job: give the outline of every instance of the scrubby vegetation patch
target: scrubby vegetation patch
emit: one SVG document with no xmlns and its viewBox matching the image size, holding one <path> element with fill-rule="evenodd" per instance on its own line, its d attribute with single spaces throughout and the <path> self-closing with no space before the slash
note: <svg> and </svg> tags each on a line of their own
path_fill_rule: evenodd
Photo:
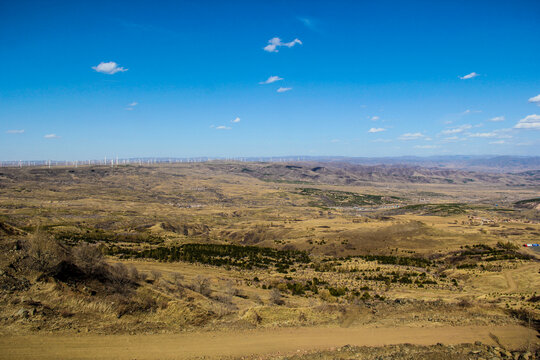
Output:
<svg viewBox="0 0 540 360">
<path fill-rule="evenodd" d="M 107 248 L 106 252 L 110 255 L 114 255 L 126 258 L 144 258 L 155 259 L 161 261 L 184 261 L 194 263 L 199 263 L 217 266 L 234 266 L 242 268 L 249 269 L 256 267 L 261 268 L 267 268 L 273 265 L 278 271 L 287 269 L 296 263 L 309 263 L 310 259 L 306 252 L 294 250 L 279 250 L 271 248 L 248 246 L 213 244 L 185 244 L 180 246 L 175 246 L 169 247 L 161 246 L 150 249 L 138 250 L 114 246 Z"/>
</svg>

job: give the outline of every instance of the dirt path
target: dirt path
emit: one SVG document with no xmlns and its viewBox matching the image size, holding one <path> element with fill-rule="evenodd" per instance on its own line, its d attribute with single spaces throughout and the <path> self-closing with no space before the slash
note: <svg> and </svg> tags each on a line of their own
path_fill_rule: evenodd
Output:
<svg viewBox="0 0 540 360">
<path fill-rule="evenodd" d="M 255 354 L 291 353 L 301 350 L 325 349 L 342 345 L 375 346 L 403 343 L 426 345 L 439 343 L 452 344 L 479 341 L 489 344 L 493 344 L 490 333 L 496 335 L 502 344 L 512 349 L 523 346 L 529 337 L 536 341 L 536 333 L 519 325 L 481 326 L 417 328 L 403 327 L 381 328 L 296 328 L 264 329 L 230 332 L 205 332 L 178 334 L 140 335 L 82 335 L 78 336 L 64 335 L 45 335 L 9 336 L 0 338 L 0 359 L 124 359 L 188 359 L 198 357 L 209 359 L 217 359 L 229 356 L 243 356 Z"/>
<path fill-rule="evenodd" d="M 511 270 L 504 272 L 504 276 L 507 283 L 507 287 L 506 292 L 514 292 L 518 290 L 518 287 L 512 275 L 513 273 L 529 271 L 538 271 L 535 269 L 539 266 L 536 264 L 532 264 L 527 266 L 526 266 L 512 270 Z"/>
<path fill-rule="evenodd" d="M 515 282 L 512 277 L 512 272 L 510 271 L 504 273 L 504 277 L 505 277 L 507 283 L 507 287 L 506 291 L 509 292 L 513 292 L 517 290 L 517 286 Z"/>
</svg>

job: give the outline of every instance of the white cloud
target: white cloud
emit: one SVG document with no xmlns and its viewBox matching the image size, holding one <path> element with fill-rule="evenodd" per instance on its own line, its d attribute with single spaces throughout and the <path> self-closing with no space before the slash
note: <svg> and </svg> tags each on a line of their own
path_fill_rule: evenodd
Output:
<svg viewBox="0 0 540 360">
<path fill-rule="evenodd" d="M 370 128 L 368 131 L 368 133 L 376 133 L 386 131 L 386 129 L 384 128 Z"/>
<path fill-rule="evenodd" d="M 307 17 L 298 17 L 298 20 L 302 22 L 305 26 L 311 30 L 316 31 L 318 31 L 316 24 L 319 22 L 315 20 L 315 19 Z"/>
<path fill-rule="evenodd" d="M 238 117 L 234 118 L 236 119 L 231 120 L 232 123 L 238 123 L 242 120 Z"/>
<path fill-rule="evenodd" d="M 61 137 L 55 134 L 46 134 L 44 137 L 44 138 L 49 139 L 56 139 Z"/>
<path fill-rule="evenodd" d="M 473 72 L 466 75 L 458 77 L 463 80 L 467 79 L 471 79 L 475 77 L 479 76 L 479 74 L 475 72 Z"/>
<path fill-rule="evenodd" d="M 486 138 L 496 137 L 497 135 L 497 133 L 493 132 L 485 132 L 483 133 L 473 133 L 468 135 L 469 137 Z"/>
<path fill-rule="evenodd" d="M 440 146 L 432 145 L 418 145 L 414 146 L 414 148 L 423 149 L 432 149 L 437 148 Z"/>
<path fill-rule="evenodd" d="M 507 143 L 503 140 L 499 140 L 495 141 L 489 142 L 489 144 L 503 144 Z"/>
<path fill-rule="evenodd" d="M 96 66 L 91 67 L 97 72 L 113 75 L 112 74 L 119 72 L 124 72 L 129 70 L 122 67 L 119 67 L 117 63 L 115 62 L 102 62 Z"/>
<path fill-rule="evenodd" d="M 465 130 L 472 128 L 473 127 L 469 124 L 464 124 L 466 125 L 461 125 L 461 126 L 450 129 L 448 129 L 441 131 L 441 134 L 448 135 L 460 133 L 464 131 Z"/>
<path fill-rule="evenodd" d="M 23 129 L 14 129 L 10 130 L 7 130 L 6 133 L 9 134 L 21 134 L 25 132 L 25 130 Z"/>
<path fill-rule="evenodd" d="M 302 44 L 302 42 L 298 39 L 297 38 L 292 41 L 287 43 L 283 43 L 281 39 L 277 37 L 274 37 L 268 41 L 268 45 L 264 47 L 264 50 L 268 52 L 278 52 L 278 48 L 284 46 L 290 48 L 296 45 L 297 44 Z"/>
<path fill-rule="evenodd" d="M 131 111 L 135 108 L 134 107 L 138 105 L 138 103 L 136 102 L 132 102 L 132 104 L 131 102 L 125 110 Z"/>
<path fill-rule="evenodd" d="M 519 121 L 514 127 L 514 128 L 521 129 L 529 129 L 540 130 L 540 115 L 534 114 L 527 116 Z"/>
<path fill-rule="evenodd" d="M 384 139 L 381 138 L 377 139 L 371 140 L 371 142 L 384 143 L 388 143 L 393 141 L 389 139 Z"/>
<path fill-rule="evenodd" d="M 414 140 L 419 139 L 424 137 L 426 136 L 421 133 L 417 132 L 418 133 L 406 133 L 402 135 L 397 139 L 401 140 Z"/>
<path fill-rule="evenodd" d="M 372 121 L 376 121 L 380 119 L 380 117 L 378 116 L 372 116 L 371 119 Z"/>
<path fill-rule="evenodd" d="M 229 130 L 232 128 L 227 126 L 222 125 L 220 126 L 215 127 L 215 129 L 220 130 Z"/>
<path fill-rule="evenodd" d="M 476 133 L 472 133 L 468 134 L 469 137 L 484 138 L 492 138 L 494 137 L 500 139 L 505 139 L 512 138 L 512 136 L 508 134 L 506 134 L 512 130 L 510 129 L 498 129 L 490 132 Z"/>
<path fill-rule="evenodd" d="M 533 97 L 528 100 L 528 102 L 535 103 L 540 106 L 540 94 L 538 95 Z"/>
<path fill-rule="evenodd" d="M 496 116 L 498 117 L 494 117 L 488 120 L 492 122 L 497 122 L 504 121 L 505 119 L 505 117 L 503 116 Z"/>
<path fill-rule="evenodd" d="M 469 109 L 465 110 L 465 111 L 461 113 L 461 115 L 465 115 L 473 113 L 480 113 L 483 111 L 479 110 L 472 110 Z"/>
<path fill-rule="evenodd" d="M 283 78 L 281 78 L 278 76 L 271 76 L 266 80 L 258 83 L 261 84 L 269 84 L 273 83 L 277 81 L 283 80 Z"/>
<path fill-rule="evenodd" d="M 443 139 L 442 138 L 442 142 L 454 142 L 459 140 L 461 139 L 457 136 L 449 136 L 451 137 L 447 137 Z"/>
<path fill-rule="evenodd" d="M 288 87 L 281 87 L 276 90 L 279 94 L 280 93 L 286 92 L 292 90 L 292 88 Z"/>
</svg>

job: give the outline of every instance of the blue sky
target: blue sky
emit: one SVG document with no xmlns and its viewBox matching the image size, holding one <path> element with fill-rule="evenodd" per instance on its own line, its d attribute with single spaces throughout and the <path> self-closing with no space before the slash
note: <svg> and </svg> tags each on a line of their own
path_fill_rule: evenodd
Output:
<svg viewBox="0 0 540 360">
<path fill-rule="evenodd" d="M 0 160 L 55 159 L 59 160 L 96 159 L 106 156 L 136 157 L 328 155 L 373 156 L 486 154 L 540 155 L 540 2 L 534 1 L 172 1 L 86 2 L 82 1 L 1 1 L 0 8 Z"/>
</svg>

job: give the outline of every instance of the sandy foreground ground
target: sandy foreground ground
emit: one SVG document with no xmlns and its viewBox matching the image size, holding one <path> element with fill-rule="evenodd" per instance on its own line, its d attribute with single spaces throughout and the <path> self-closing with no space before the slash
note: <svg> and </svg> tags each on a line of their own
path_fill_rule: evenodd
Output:
<svg viewBox="0 0 540 360">
<path fill-rule="evenodd" d="M 347 328 L 331 327 L 262 329 L 226 332 L 222 331 L 175 334 L 133 335 L 45 335 L 7 336 L 0 339 L 0 359 L 190 359 L 197 358 L 214 359 L 254 355 L 283 354 L 326 349 L 345 345 L 362 346 L 378 346 L 407 343 L 421 345 L 470 343 L 480 341 L 494 346 L 493 335 L 507 348 L 514 349 L 526 347 L 528 341 L 537 342 L 536 332 L 517 325 L 505 326 L 477 326 L 420 328 L 406 327 L 376 328 L 357 327 Z"/>
</svg>

